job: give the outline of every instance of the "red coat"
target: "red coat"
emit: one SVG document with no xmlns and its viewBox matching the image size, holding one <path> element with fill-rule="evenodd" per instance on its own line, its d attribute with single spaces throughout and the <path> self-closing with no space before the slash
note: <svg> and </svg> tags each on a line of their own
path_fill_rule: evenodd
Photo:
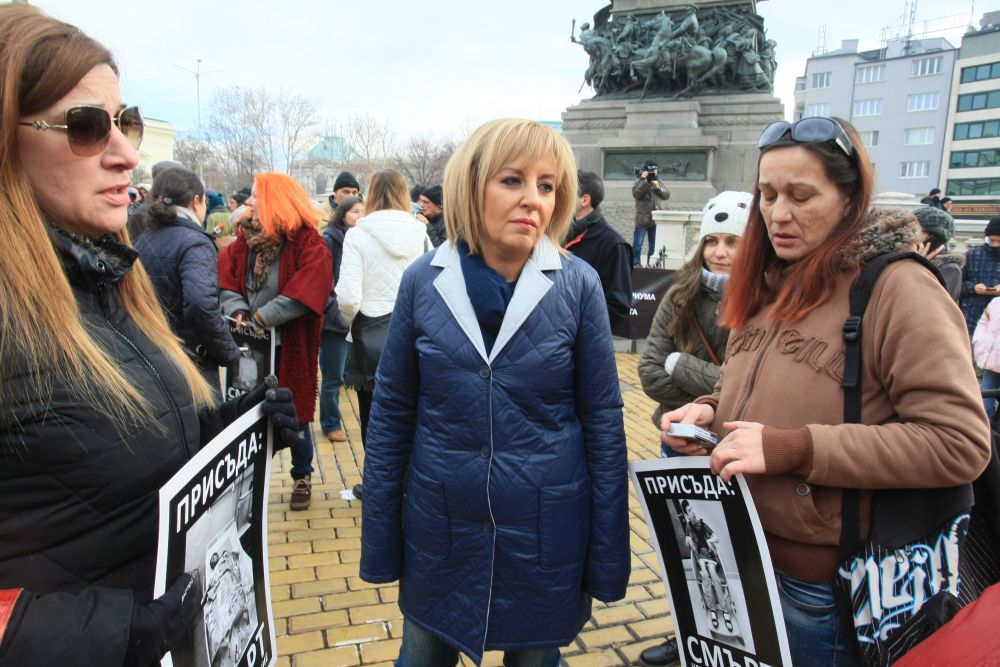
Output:
<svg viewBox="0 0 1000 667">
<path fill-rule="evenodd" d="M 314 419 L 318 382 L 318 359 L 324 310 L 332 289 L 332 261 L 329 251 L 317 231 L 309 227 L 303 227 L 294 236 L 287 239 L 279 255 L 279 293 L 307 306 L 310 312 L 281 326 L 281 348 L 277 362 L 279 384 L 292 390 L 300 423 L 310 422 Z M 250 249 L 244 237 L 241 233 L 237 239 L 222 251 L 218 260 L 219 282 L 221 289 L 235 292 L 247 297 L 246 282 Z"/>
</svg>

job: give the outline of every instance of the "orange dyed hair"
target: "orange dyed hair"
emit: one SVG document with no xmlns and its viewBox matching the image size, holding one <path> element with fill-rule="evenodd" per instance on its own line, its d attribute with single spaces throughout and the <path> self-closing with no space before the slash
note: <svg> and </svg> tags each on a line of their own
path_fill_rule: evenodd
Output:
<svg viewBox="0 0 1000 667">
<path fill-rule="evenodd" d="M 264 232 L 269 237 L 276 239 L 282 236 L 291 237 L 300 229 L 305 226 L 317 228 L 319 223 L 319 216 L 307 194 L 300 184 L 288 175 L 272 172 L 261 172 L 255 177 L 254 186 L 255 207 Z"/>
<path fill-rule="evenodd" d="M 845 268 L 842 250 L 860 233 L 870 204 L 874 183 L 873 169 L 860 137 L 854 127 L 846 121 L 836 118 L 850 138 L 856 151 L 856 163 L 832 143 L 798 143 L 787 137 L 765 148 L 761 153 L 791 147 L 801 147 L 821 161 L 827 176 L 849 200 L 846 214 L 821 246 L 805 257 L 789 265 L 778 258 L 771 243 L 760 209 L 759 167 L 760 157 L 754 176 L 753 199 L 739 254 L 735 261 L 723 302 L 720 324 L 731 329 L 741 328 L 749 318 L 773 301 L 770 317 L 773 322 L 794 323 L 830 299 L 838 276 Z M 765 274 L 770 270 L 786 267 L 787 273 L 776 291 L 767 285 Z"/>
</svg>

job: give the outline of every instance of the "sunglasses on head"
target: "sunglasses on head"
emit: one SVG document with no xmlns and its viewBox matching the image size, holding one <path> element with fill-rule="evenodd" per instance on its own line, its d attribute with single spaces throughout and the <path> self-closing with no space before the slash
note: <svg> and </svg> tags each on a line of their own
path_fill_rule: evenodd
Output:
<svg viewBox="0 0 1000 667">
<path fill-rule="evenodd" d="M 857 160 L 857 154 L 853 144 L 846 132 L 835 119 L 824 117 L 808 117 L 791 124 L 785 121 L 777 121 L 768 126 L 762 133 L 758 142 L 758 148 L 762 150 L 776 143 L 789 134 L 792 140 L 798 143 L 833 143 L 850 159 Z"/>
<path fill-rule="evenodd" d="M 39 130 L 57 129 L 66 130 L 71 150 L 74 154 L 85 157 L 95 155 L 103 150 L 108 144 L 112 125 L 117 127 L 133 148 L 137 149 L 141 143 L 144 131 L 144 122 L 139 107 L 134 106 L 121 108 L 113 117 L 104 107 L 93 105 L 77 105 L 68 108 L 64 113 L 64 125 L 50 124 L 44 120 L 26 121 L 19 121 L 19 124 L 33 127 Z"/>
</svg>

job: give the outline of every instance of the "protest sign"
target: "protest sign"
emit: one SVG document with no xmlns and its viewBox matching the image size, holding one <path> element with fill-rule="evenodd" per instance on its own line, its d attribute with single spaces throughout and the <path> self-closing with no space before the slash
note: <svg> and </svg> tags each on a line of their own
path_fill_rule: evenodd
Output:
<svg viewBox="0 0 1000 667">
<path fill-rule="evenodd" d="M 263 329 L 255 326 L 237 326 L 234 319 L 226 317 L 230 332 L 241 351 L 241 358 L 222 369 L 221 384 L 223 400 L 235 398 L 248 393 L 259 385 L 267 375 L 276 373 L 276 357 L 275 353 L 276 339 L 274 328 Z"/>
<path fill-rule="evenodd" d="M 668 458 L 630 463 L 630 473 L 650 529 L 667 590 L 683 666 L 687 667 L 705 665 L 726 665 L 734 667 L 792 666 L 774 574 L 760 523 L 743 476 L 737 475 L 729 484 L 710 472 L 708 456 Z"/>
<path fill-rule="evenodd" d="M 202 593 L 202 609 L 189 632 L 164 659 L 163 664 L 178 667 L 263 667 L 274 664 L 276 657 L 274 632 L 269 589 L 266 512 L 273 437 L 268 420 L 258 406 L 245 413 L 197 453 L 160 491 L 159 541 L 154 595 L 159 596 L 181 573 L 190 573 L 199 583 Z"/>
</svg>

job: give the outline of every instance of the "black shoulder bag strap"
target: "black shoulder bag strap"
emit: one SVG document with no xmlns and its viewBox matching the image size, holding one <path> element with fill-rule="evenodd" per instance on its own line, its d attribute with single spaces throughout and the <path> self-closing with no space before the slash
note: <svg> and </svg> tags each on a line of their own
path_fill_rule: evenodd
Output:
<svg viewBox="0 0 1000 667">
<path fill-rule="evenodd" d="M 894 252 L 879 255 L 862 265 L 860 274 L 851 285 L 849 296 L 850 313 L 844 324 L 845 358 L 843 379 L 841 385 L 844 391 L 844 423 L 861 423 L 862 395 L 861 371 L 862 365 L 861 340 L 863 318 L 874 286 L 882 272 L 892 262 L 908 259 L 917 261 L 929 269 L 943 286 L 944 282 L 937 268 L 923 256 L 913 252 Z M 844 489 L 842 501 L 842 528 L 838 550 L 838 563 L 843 563 L 856 552 L 862 539 L 860 532 L 860 512 L 859 491 L 855 489 Z"/>
</svg>

